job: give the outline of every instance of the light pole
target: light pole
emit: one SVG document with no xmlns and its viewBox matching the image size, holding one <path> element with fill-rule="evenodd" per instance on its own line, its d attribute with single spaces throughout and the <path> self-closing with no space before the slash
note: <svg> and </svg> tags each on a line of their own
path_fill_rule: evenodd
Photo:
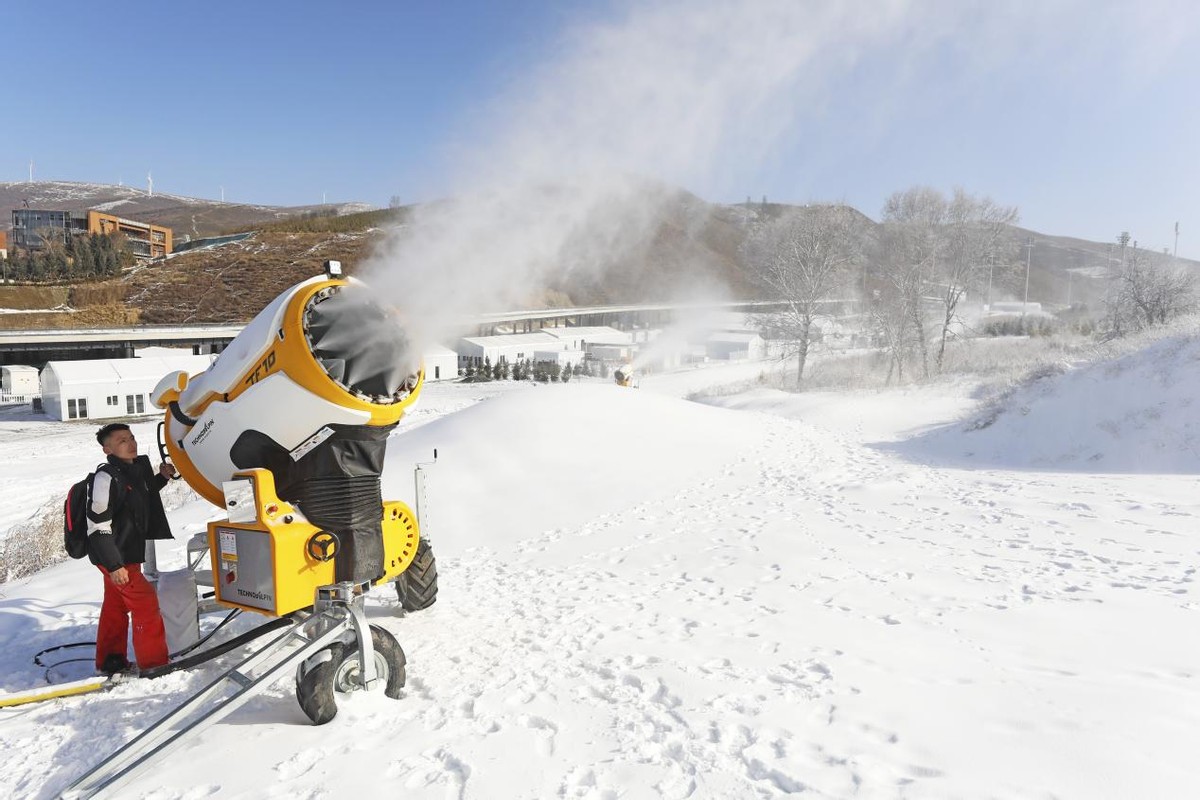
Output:
<svg viewBox="0 0 1200 800">
<path fill-rule="evenodd" d="M 1032 235 L 1026 239 L 1027 257 L 1027 266 L 1025 284 L 1024 303 L 1022 311 L 1022 317 L 1027 313 L 1029 290 L 1030 271 L 1031 261 L 1031 254 L 1034 241 Z"/>
</svg>

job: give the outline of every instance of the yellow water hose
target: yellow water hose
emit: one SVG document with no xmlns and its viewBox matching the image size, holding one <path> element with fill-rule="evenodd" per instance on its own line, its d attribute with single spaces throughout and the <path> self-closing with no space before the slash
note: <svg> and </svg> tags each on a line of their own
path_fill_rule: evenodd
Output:
<svg viewBox="0 0 1200 800">
<path fill-rule="evenodd" d="M 95 676 L 77 681 L 50 686 L 43 689 L 28 690 L 11 694 L 0 695 L 0 708 L 6 708 L 92 692 L 107 687 L 110 683 L 110 678 L 103 676 Z"/>
</svg>

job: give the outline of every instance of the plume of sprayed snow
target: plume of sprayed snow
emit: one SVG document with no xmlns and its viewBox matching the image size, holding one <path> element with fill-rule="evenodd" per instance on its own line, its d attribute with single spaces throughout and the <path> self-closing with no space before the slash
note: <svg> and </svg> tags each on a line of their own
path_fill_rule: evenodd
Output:
<svg viewBox="0 0 1200 800">
<path fill-rule="evenodd" d="M 836 84 L 861 62 L 886 66 L 876 78 L 879 98 L 889 98 L 888 85 L 919 80 L 918 64 L 941 43 L 970 50 L 974 72 L 987 72 L 1014 52 L 1049 51 L 1056 38 L 1025 24 L 1022 11 L 1003 4 L 886 0 L 882 2 L 829 2 L 818 0 L 665 0 L 619 6 L 607 19 L 585 21 L 563 35 L 538 66 L 516 80 L 478 118 L 458 149 L 460 174 L 451 177 L 452 199 L 424 206 L 368 260 L 361 275 L 404 312 L 416 338 L 424 342 L 446 337 L 479 312 L 513 309 L 544 288 L 580 279 L 598 280 L 606 268 L 643 249 L 657 231 L 666 203 L 679 201 L 679 194 L 640 175 L 675 186 L 704 186 L 729 192 L 745 178 L 746 164 L 765 160 L 802 114 L 829 103 Z M 1060 34 L 1085 10 L 1081 0 L 1049 0 L 1035 5 Z M 1095 27 L 1117 15 L 1087 11 L 1081 19 Z"/>
<path fill-rule="evenodd" d="M 642 372 L 659 363 L 669 363 L 675 359 L 686 354 L 695 343 L 702 341 L 719 328 L 727 321 L 727 314 L 710 308 L 695 307 L 681 309 L 676 315 L 674 323 L 665 329 L 660 334 L 640 348 L 630 364 L 631 368 L 637 372 Z"/>
<path fill-rule="evenodd" d="M 497 100 L 483 129 L 490 135 L 469 150 L 453 199 L 425 206 L 368 261 L 361 275 L 403 310 L 420 339 L 438 338 L 481 310 L 508 310 L 549 284 L 581 277 L 595 279 L 610 265 L 643 248 L 656 231 L 665 203 L 679 201 L 679 193 L 637 175 L 650 175 L 675 185 L 693 185 L 721 173 L 720 153 L 733 142 L 744 151 L 766 152 L 788 125 L 794 107 L 820 89 L 822 71 L 851 64 L 857 50 L 888 31 L 900 8 L 893 3 L 866 14 L 840 4 L 786 0 L 685 2 L 673 1 L 628 8 L 619 19 L 582 25 L 564 36 L 551 57 Z"/>
</svg>

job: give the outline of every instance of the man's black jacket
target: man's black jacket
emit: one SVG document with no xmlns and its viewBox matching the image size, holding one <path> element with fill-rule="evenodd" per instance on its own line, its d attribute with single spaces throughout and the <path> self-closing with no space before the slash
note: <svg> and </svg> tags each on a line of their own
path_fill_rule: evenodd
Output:
<svg viewBox="0 0 1200 800">
<path fill-rule="evenodd" d="M 127 564 L 145 562 L 145 542 L 150 539 L 168 539 L 172 536 L 159 493 L 168 480 L 152 468 L 149 458 L 142 455 L 129 464 L 110 454 L 105 465 L 98 469 L 93 480 L 88 508 L 89 529 L 88 554 L 90 561 L 111 572 Z"/>
</svg>

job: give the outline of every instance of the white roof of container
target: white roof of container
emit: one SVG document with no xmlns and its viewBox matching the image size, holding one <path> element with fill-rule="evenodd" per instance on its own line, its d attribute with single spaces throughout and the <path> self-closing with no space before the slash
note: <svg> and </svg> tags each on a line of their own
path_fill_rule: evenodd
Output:
<svg viewBox="0 0 1200 800">
<path fill-rule="evenodd" d="M 713 342 L 742 343 L 748 343 L 762 338 L 756 333 L 747 333 L 719 332 L 709 336 L 706 341 Z"/>
<path fill-rule="evenodd" d="M 476 337 L 463 337 L 463 341 L 484 347 L 508 346 L 513 345 L 524 345 L 535 346 L 539 344 L 557 344 L 559 340 L 542 332 L 533 332 L 518 334 L 506 334 Z"/>
<path fill-rule="evenodd" d="M 100 383 L 129 380 L 157 380 L 171 372 L 182 370 L 194 375 L 208 368 L 212 359 L 207 355 L 181 355 L 169 357 L 143 357 L 128 359 L 108 359 L 47 362 L 46 368 L 53 370 L 60 384 Z"/>
<path fill-rule="evenodd" d="M 456 351 L 439 344 L 429 345 L 423 348 L 422 353 L 422 357 L 452 356 L 457 357 Z"/>
<path fill-rule="evenodd" d="M 0 368 L 11 375 L 19 375 L 32 373 L 36 375 L 38 373 L 38 369 L 32 366 L 24 365 L 5 365 Z"/>
<path fill-rule="evenodd" d="M 576 327 L 546 328 L 541 330 L 546 333 L 558 339 L 571 339 L 578 338 L 591 341 L 595 341 L 600 339 L 617 340 L 628 343 L 631 339 L 631 334 L 606 326 L 597 326 L 593 327 Z"/>
</svg>

